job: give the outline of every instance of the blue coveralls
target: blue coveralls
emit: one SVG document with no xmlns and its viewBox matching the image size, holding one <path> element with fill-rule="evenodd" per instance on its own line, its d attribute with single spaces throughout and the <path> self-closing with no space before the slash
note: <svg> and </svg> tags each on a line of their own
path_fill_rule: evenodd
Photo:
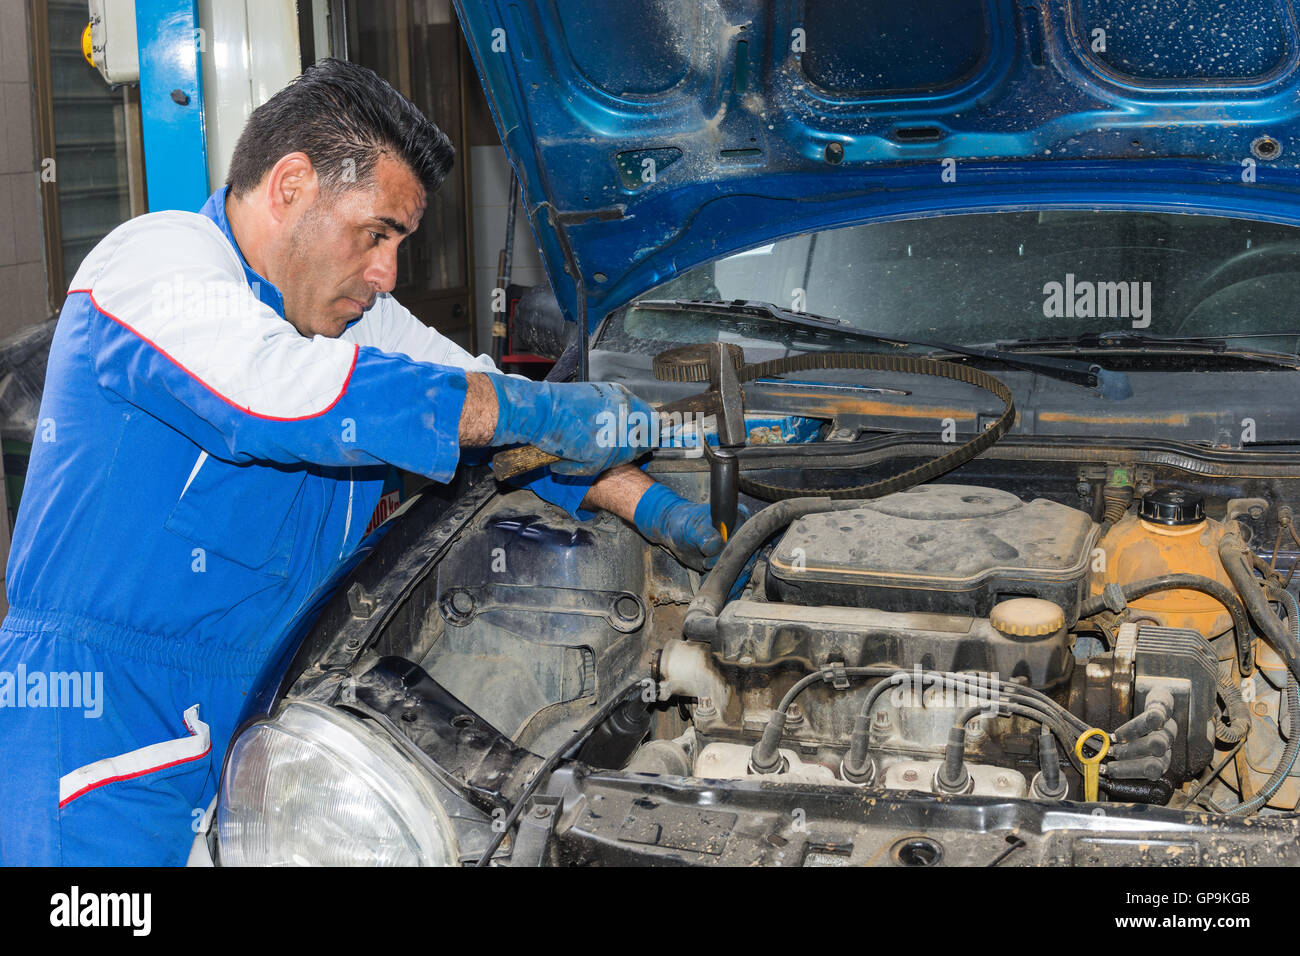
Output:
<svg viewBox="0 0 1300 956">
<path fill-rule="evenodd" d="M 458 428 L 468 370 L 497 371 L 425 326 L 386 294 L 338 338 L 303 337 L 285 319 L 280 291 L 248 267 L 225 220 L 223 188 L 199 214 L 160 211 L 118 226 L 91 252 L 76 275 L 54 335 L 40 415 L 7 570 L 8 615 L 0 628 L 0 865 L 183 864 L 197 820 L 214 795 L 223 755 L 249 695 L 280 656 L 287 629 L 358 546 L 382 492 L 390 464 L 446 482 L 459 461 Z M 574 514 L 591 480 L 544 477 L 530 487 Z"/>
</svg>

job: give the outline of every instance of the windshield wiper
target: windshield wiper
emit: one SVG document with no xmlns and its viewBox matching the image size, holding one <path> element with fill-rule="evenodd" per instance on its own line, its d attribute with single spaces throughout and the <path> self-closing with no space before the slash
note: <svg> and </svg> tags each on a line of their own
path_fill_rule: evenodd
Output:
<svg viewBox="0 0 1300 956">
<path fill-rule="evenodd" d="M 1076 336 L 1062 336 L 1008 340 L 998 340 L 988 344 L 999 349 L 1017 352 L 1058 349 L 1085 352 L 1134 350 L 1202 355 L 1207 354 L 1237 357 L 1300 369 L 1300 356 L 1280 352 L 1240 349 L 1230 346 L 1228 342 L 1229 338 L 1285 338 L 1299 333 L 1230 333 L 1223 337 L 1177 336 L 1157 336 L 1130 330 L 1116 330 L 1111 332 L 1087 333 Z"/>
<path fill-rule="evenodd" d="M 736 300 L 728 301 L 677 299 L 654 300 L 644 299 L 633 303 L 634 307 L 662 311 L 699 312 L 722 315 L 740 316 L 782 326 L 793 327 L 835 337 L 897 346 L 929 348 L 940 352 L 992 361 L 1098 391 L 1106 399 L 1121 400 L 1132 396 L 1132 387 L 1127 375 L 1104 368 L 1098 364 L 1076 360 L 1045 357 L 1029 357 L 981 347 L 955 345 L 948 343 L 904 337 L 857 328 L 844 320 L 785 309 L 771 303 L 753 300 Z"/>
</svg>

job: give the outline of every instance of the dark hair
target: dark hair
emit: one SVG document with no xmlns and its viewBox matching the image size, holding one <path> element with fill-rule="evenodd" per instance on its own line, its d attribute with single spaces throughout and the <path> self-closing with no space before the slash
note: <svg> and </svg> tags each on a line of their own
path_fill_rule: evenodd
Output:
<svg viewBox="0 0 1300 956">
<path fill-rule="evenodd" d="M 236 144 L 226 181 L 236 197 L 255 187 L 283 156 L 301 151 L 309 157 L 326 192 L 369 183 L 379 156 L 385 153 L 403 162 L 431 194 L 437 190 L 453 163 L 454 149 L 445 134 L 413 104 L 374 71 L 354 63 L 328 57 L 314 64 L 252 113 Z"/>
</svg>

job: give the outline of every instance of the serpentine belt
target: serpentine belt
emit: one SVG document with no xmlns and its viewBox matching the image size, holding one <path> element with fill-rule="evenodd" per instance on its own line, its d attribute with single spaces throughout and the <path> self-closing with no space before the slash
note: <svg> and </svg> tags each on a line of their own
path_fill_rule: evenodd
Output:
<svg viewBox="0 0 1300 956">
<path fill-rule="evenodd" d="M 1000 380 L 982 370 L 926 357 L 856 352 L 816 352 L 745 365 L 737 355 L 737 380 L 744 382 L 799 371 L 834 369 L 850 369 L 926 375 L 944 378 L 984 389 L 1003 401 L 1005 408 L 998 420 L 969 441 L 928 462 L 892 477 L 866 484 L 825 489 L 813 489 L 784 486 L 739 476 L 739 489 L 752 497 L 772 501 L 814 493 L 838 499 L 881 497 L 930 480 L 969 461 L 989 448 L 1005 434 L 1016 417 L 1012 393 Z M 697 361 L 687 347 L 656 357 L 655 374 L 664 379 L 679 381 L 701 381 L 707 379 L 707 362 Z M 503 479 L 553 462 L 559 459 L 530 445 L 499 452 L 493 459 L 493 470 Z"/>
<path fill-rule="evenodd" d="M 739 489 L 745 493 L 762 500 L 772 501 L 814 494 L 836 499 L 877 498 L 926 482 L 971 460 L 989 448 L 1007 432 L 1015 418 L 1014 400 L 1010 389 L 997 378 L 981 370 L 950 362 L 917 356 L 889 355 L 855 352 L 821 352 L 810 353 L 743 366 L 736 374 L 741 383 L 791 372 L 824 369 L 855 369 L 936 376 L 971 385 L 988 391 L 1004 402 L 1005 409 L 996 421 L 969 441 L 927 462 L 894 476 L 866 484 L 828 488 L 789 487 L 739 476 Z"/>
</svg>

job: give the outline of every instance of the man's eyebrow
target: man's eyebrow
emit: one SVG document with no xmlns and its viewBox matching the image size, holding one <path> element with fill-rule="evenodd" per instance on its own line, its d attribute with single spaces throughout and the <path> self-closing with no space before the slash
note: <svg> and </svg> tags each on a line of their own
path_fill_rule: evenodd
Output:
<svg viewBox="0 0 1300 956">
<path fill-rule="evenodd" d="M 398 221 L 389 217 L 381 216 L 375 216 L 374 220 L 382 223 L 400 235 L 406 235 L 410 231 L 407 227 Z"/>
</svg>

